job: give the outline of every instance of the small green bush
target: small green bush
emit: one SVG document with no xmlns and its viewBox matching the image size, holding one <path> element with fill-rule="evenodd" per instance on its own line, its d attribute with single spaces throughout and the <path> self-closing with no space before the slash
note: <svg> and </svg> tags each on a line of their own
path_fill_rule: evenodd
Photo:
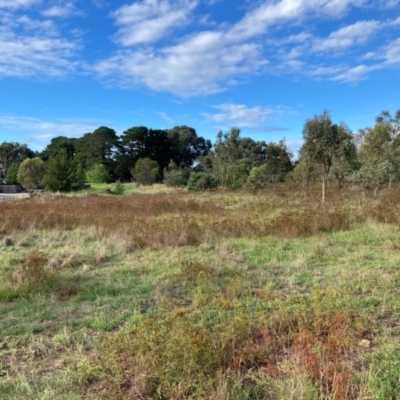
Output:
<svg viewBox="0 0 400 400">
<path fill-rule="evenodd" d="M 119 180 L 117 181 L 116 181 L 112 192 L 117 195 L 123 195 L 125 192 L 125 187 Z"/>
<path fill-rule="evenodd" d="M 15 164 L 11 164 L 7 170 L 6 177 L 7 183 L 13 185 L 18 183 L 18 177 L 19 165 L 14 163 Z"/>
<path fill-rule="evenodd" d="M 106 167 L 102 164 L 97 163 L 99 164 L 96 164 L 86 172 L 86 180 L 90 183 L 102 184 L 107 182 L 109 180 L 110 176 L 108 171 Z"/>
<path fill-rule="evenodd" d="M 190 175 L 187 185 L 187 189 L 193 191 L 201 191 L 215 189 L 217 186 L 217 182 L 215 178 L 210 174 L 205 172 L 192 172 Z"/>
<path fill-rule="evenodd" d="M 173 187 L 186 187 L 191 173 L 191 170 L 188 168 L 181 168 L 183 169 L 178 169 L 167 171 L 169 170 L 164 170 L 164 183 L 166 186 Z"/>
</svg>

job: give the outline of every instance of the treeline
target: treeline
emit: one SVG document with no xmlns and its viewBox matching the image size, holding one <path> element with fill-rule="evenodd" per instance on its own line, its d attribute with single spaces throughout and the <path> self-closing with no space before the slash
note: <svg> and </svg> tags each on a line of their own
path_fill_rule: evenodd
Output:
<svg viewBox="0 0 400 400">
<path fill-rule="evenodd" d="M 400 109 L 393 116 L 385 110 L 377 117 L 374 127 L 364 129 L 355 134 L 343 123 L 339 124 L 333 123 L 327 110 L 307 120 L 303 128 L 304 143 L 299 152 L 298 160 L 292 161 L 293 157 L 283 140 L 276 143 L 255 140 L 241 136 L 239 128 L 231 128 L 227 133 L 219 132 L 214 144 L 197 134 L 195 129 L 185 126 L 178 126 L 168 130 L 158 130 L 145 127 L 134 127 L 124 131 L 119 137 L 112 128 L 101 127 L 79 138 L 55 137 L 41 153 L 35 153 L 25 145 L 5 142 L 0 145 L 0 162 L 3 166 L 3 178 L 9 183 L 21 183 L 28 188 L 43 186 L 52 191 L 69 191 L 86 183 L 125 182 L 133 180 L 145 185 L 161 181 L 170 186 L 181 186 L 193 190 L 202 190 L 220 187 L 224 189 L 250 188 L 254 190 L 289 179 L 299 182 L 305 191 L 318 181 L 322 181 L 322 201 L 324 201 L 326 188 L 329 181 L 336 180 L 340 189 L 346 181 L 376 191 L 384 185 L 392 186 L 394 182 L 400 181 Z"/>
</svg>

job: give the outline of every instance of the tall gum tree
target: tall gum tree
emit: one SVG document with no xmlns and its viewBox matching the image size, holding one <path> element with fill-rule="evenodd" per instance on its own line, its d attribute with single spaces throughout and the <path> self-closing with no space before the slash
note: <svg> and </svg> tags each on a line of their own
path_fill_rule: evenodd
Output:
<svg viewBox="0 0 400 400">
<path fill-rule="evenodd" d="M 328 178 L 334 155 L 338 148 L 340 143 L 340 136 L 338 126 L 332 123 L 330 115 L 328 111 L 324 110 L 320 115 L 316 115 L 312 118 L 307 120 L 304 125 L 303 132 L 304 143 L 302 147 L 301 152 L 306 155 L 317 164 L 321 165 L 322 175 L 322 195 L 321 199 L 322 203 L 325 203 L 326 197 L 326 189 L 328 182 Z"/>
</svg>

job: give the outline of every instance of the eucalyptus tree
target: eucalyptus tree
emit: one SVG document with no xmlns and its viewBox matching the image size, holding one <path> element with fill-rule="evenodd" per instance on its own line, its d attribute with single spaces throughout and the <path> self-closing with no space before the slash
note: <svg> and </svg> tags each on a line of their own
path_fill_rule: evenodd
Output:
<svg viewBox="0 0 400 400">
<path fill-rule="evenodd" d="M 12 164 L 20 164 L 27 158 L 31 158 L 35 157 L 36 153 L 29 148 L 26 144 L 22 144 L 15 142 L 2 142 L 0 145 L 0 163 L 3 164 L 4 173 L 7 174 L 8 167 Z"/>
<path fill-rule="evenodd" d="M 320 166 L 322 177 L 322 203 L 324 203 L 326 198 L 326 188 L 328 183 L 328 179 L 334 156 L 338 149 L 340 144 L 341 136 L 339 133 L 339 127 L 332 123 L 330 115 L 328 111 L 324 110 L 320 115 L 316 115 L 312 118 L 307 120 L 304 126 L 303 132 L 304 143 L 300 151 L 310 160 L 311 160 Z"/>
<path fill-rule="evenodd" d="M 357 159 L 357 149 L 354 136 L 349 128 L 344 124 L 342 124 L 337 127 L 338 133 L 338 145 L 333 155 L 333 161 L 331 171 L 331 175 L 337 180 L 339 189 L 343 187 L 345 181 L 359 166 Z"/>
<path fill-rule="evenodd" d="M 393 118 L 387 111 L 382 112 L 376 119 L 376 125 L 372 128 L 367 128 L 359 132 L 358 138 L 361 144 L 358 153 L 358 158 L 361 164 L 361 168 L 354 178 L 365 186 L 373 189 L 375 194 L 382 185 L 387 184 L 390 188 L 393 181 L 400 177 L 400 109 Z"/>
</svg>

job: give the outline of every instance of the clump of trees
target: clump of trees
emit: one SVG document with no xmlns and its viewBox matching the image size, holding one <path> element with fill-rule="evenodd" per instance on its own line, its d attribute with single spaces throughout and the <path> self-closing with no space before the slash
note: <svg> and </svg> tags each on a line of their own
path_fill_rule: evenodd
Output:
<svg viewBox="0 0 400 400">
<path fill-rule="evenodd" d="M 133 179 L 144 186 L 160 181 L 171 187 L 186 187 L 190 190 L 207 190 L 219 187 L 224 191 L 244 188 L 256 191 L 269 186 L 273 191 L 277 183 L 290 179 L 297 181 L 306 193 L 317 182 L 321 183 L 321 201 L 325 202 L 328 183 L 336 181 L 340 190 L 346 182 L 377 192 L 382 186 L 392 187 L 395 182 L 400 182 L 400 109 L 393 116 L 385 110 L 376 119 L 374 127 L 362 129 L 354 135 L 345 123 L 333 123 L 328 110 L 306 120 L 303 129 L 303 145 L 300 150 L 298 160 L 292 162 L 293 157 L 284 140 L 273 142 L 258 141 L 242 136 L 239 128 L 233 127 L 227 132 L 219 131 L 214 144 L 198 135 L 193 127 L 179 126 L 167 130 L 153 129 L 142 126 L 129 128 L 119 136 L 113 129 L 103 126 L 78 138 L 54 137 L 42 153 L 34 152 L 25 145 L 13 142 L 0 144 L 0 161 L 3 165 L 3 174 L 8 183 L 21 183 L 29 189 L 36 186 L 45 186 L 48 190 L 66 192 L 82 186 L 86 182 L 94 183 L 125 182 Z"/>
</svg>

